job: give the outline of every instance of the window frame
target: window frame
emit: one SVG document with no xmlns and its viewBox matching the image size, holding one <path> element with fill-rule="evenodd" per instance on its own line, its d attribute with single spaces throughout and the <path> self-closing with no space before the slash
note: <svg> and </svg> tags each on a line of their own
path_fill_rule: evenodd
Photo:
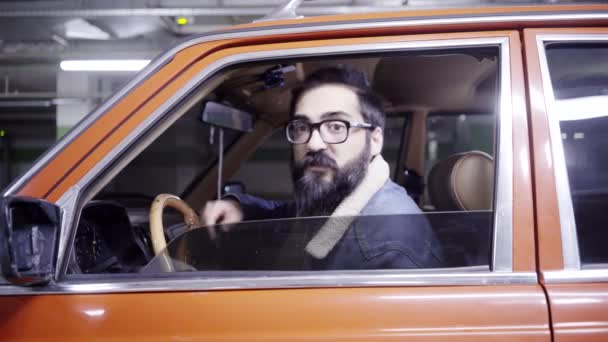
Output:
<svg viewBox="0 0 608 342">
<path fill-rule="evenodd" d="M 449 33 L 447 38 L 437 38 L 425 40 L 407 40 L 398 42 L 349 44 L 320 47 L 310 47 L 252 52 L 224 57 L 203 70 L 149 116 L 102 160 L 60 198 L 58 202 L 62 210 L 61 244 L 56 277 L 58 282 L 48 289 L 52 292 L 87 293 L 112 292 L 207 290 L 229 289 L 358 286 L 415 286 L 526 284 L 537 283 L 537 274 L 529 271 L 513 271 L 513 141 L 512 122 L 513 116 L 510 37 L 509 32 L 500 32 L 493 36 L 462 38 Z M 304 273 L 269 278 L 261 276 L 254 277 L 203 279 L 143 279 L 98 281 L 66 281 L 65 276 L 69 255 L 77 227 L 80 211 L 95 184 L 105 168 L 124 156 L 131 145 L 138 142 L 144 134 L 149 135 L 155 132 L 147 132 L 160 120 L 172 121 L 173 107 L 211 76 L 233 64 L 280 58 L 297 58 L 344 54 L 350 56 L 361 54 L 401 51 L 411 49 L 424 49 L 478 46 L 497 46 L 499 50 L 499 99 L 496 112 L 497 122 L 495 196 L 491 263 L 489 269 L 472 268 L 407 270 L 333 271 Z"/>
<path fill-rule="evenodd" d="M 549 138 L 551 146 L 551 155 L 554 165 L 554 172 L 561 240 L 561 249 L 563 260 L 563 268 L 559 270 L 544 271 L 546 283 L 553 283 L 589 282 L 591 281 L 608 282 L 608 263 L 582 265 L 580 255 L 578 238 L 563 144 L 561 137 L 561 130 L 559 121 L 554 113 L 556 105 L 546 51 L 546 45 L 552 43 L 594 43 L 603 42 L 608 43 L 608 33 L 604 30 L 602 34 L 599 30 L 595 33 L 539 33 L 535 35 L 536 45 L 539 58 L 541 79 L 549 129 Z"/>
</svg>

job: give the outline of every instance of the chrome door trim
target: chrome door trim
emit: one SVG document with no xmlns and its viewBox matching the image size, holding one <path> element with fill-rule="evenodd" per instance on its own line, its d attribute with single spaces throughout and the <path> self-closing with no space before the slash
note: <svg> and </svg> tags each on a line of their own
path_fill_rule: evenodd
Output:
<svg viewBox="0 0 608 342">
<path fill-rule="evenodd" d="M 608 282 L 608 267 L 604 263 L 603 268 L 590 268 L 588 269 L 584 268 L 579 270 L 567 270 L 569 269 L 554 271 L 546 271 L 542 273 L 545 283 L 550 284 L 587 283 Z"/>
<path fill-rule="evenodd" d="M 496 187 L 494 205 L 495 210 L 492 261 L 493 270 L 499 272 L 511 272 L 513 264 L 512 259 L 513 231 L 512 227 L 513 221 L 513 176 L 512 109 L 512 93 L 510 48 L 508 38 L 504 38 L 501 43 L 500 54 L 500 83 L 499 92 L 500 100 L 498 116 L 498 136 L 495 160 L 496 164 Z"/>
<path fill-rule="evenodd" d="M 97 120 L 116 103 L 126 96 L 129 92 L 147 79 L 163 66 L 171 61 L 178 52 L 194 45 L 207 42 L 224 40 L 236 38 L 248 38 L 269 35 L 280 35 L 329 31 L 343 31 L 361 29 L 373 29 L 399 26 L 406 27 L 422 26 L 433 27 L 460 24 L 476 24 L 510 22 L 519 23 L 512 29 L 518 29 L 522 23 L 531 22 L 586 20 L 608 20 L 608 11 L 596 12 L 585 11 L 569 12 L 532 12 L 500 14 L 480 14 L 459 16 L 449 15 L 439 17 L 429 16 L 409 18 L 394 18 L 342 21 L 326 23 L 295 24 L 258 27 L 241 29 L 232 29 L 207 33 L 184 40 L 157 57 L 122 88 L 107 99 L 96 109 L 90 113 L 33 163 L 31 168 L 7 187 L 2 196 L 12 195 L 19 191 L 26 182 L 48 164 L 51 159 Z"/>
<path fill-rule="evenodd" d="M 87 294 L 110 293 L 152 292 L 203 291 L 232 290 L 269 289 L 321 288 L 359 287 L 399 287 L 442 286 L 484 286 L 537 284 L 537 275 L 533 272 L 523 272 L 507 273 L 483 271 L 457 272 L 447 269 L 441 271 L 427 270 L 383 270 L 302 272 L 297 274 L 293 272 L 250 272 L 258 275 L 239 276 L 244 272 L 226 272 L 227 277 L 205 277 L 203 272 L 183 273 L 181 279 L 163 279 L 153 278 L 149 275 L 145 278 L 133 280 L 75 281 L 67 280 L 63 282 L 50 285 L 44 288 L 9 286 L 0 286 L 0 296 L 56 294 Z"/>
<path fill-rule="evenodd" d="M 301 48 L 244 53 L 226 57 L 213 63 L 197 74 L 184 86 L 150 115 L 77 183 L 74 188 L 77 193 L 69 192 L 58 201 L 63 212 L 75 215 L 80 202 L 88 200 L 86 192 L 91 184 L 97 185 L 110 180 L 100 174 L 119 158 L 129 148 L 143 136 L 169 111 L 189 94 L 194 89 L 219 70 L 237 63 L 267 60 L 278 58 L 299 58 L 311 56 L 335 55 L 342 54 L 351 56 L 355 54 L 376 53 L 411 49 L 489 46 L 495 45 L 501 49 L 501 59 L 509 56 L 509 37 L 497 37 L 495 38 L 471 38 L 385 43 L 356 44 L 324 47 Z M 495 233 L 501 240 L 495 242 L 492 263 L 492 269 L 502 272 L 512 272 L 512 174 L 512 149 L 511 80 L 509 63 L 500 62 L 500 76 L 504 79 L 501 83 L 498 119 L 500 132 L 498 139 L 500 153 L 497 158 L 498 167 L 496 177 L 497 181 L 495 215 L 494 225 Z M 66 220 L 62 224 L 62 236 L 70 237 L 63 246 L 72 245 L 77 226 Z M 67 269 L 69 247 L 60 251 L 58 270 Z M 63 280 L 64 273 L 58 275 L 57 280 Z M 67 197 L 75 197 L 79 201 L 70 201 Z"/>
<path fill-rule="evenodd" d="M 555 172 L 555 184 L 556 188 L 558 205 L 564 270 L 577 270 L 581 269 L 581 263 L 577 235 L 576 225 L 564 152 L 559 121 L 555 114 L 555 99 L 549 71 L 547 57 L 545 51 L 545 44 L 552 42 L 575 42 L 579 43 L 590 42 L 604 41 L 608 42 L 608 34 L 540 34 L 536 36 L 536 40 L 541 69 L 541 76 L 546 107 L 547 117 L 549 125 L 552 158 Z"/>
</svg>

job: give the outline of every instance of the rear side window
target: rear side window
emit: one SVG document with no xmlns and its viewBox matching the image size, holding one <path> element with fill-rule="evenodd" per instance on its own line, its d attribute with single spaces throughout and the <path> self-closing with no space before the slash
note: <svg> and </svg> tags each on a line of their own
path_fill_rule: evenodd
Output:
<svg viewBox="0 0 608 342">
<path fill-rule="evenodd" d="M 555 100 L 555 113 L 558 117 L 564 151 L 578 238 L 580 255 L 582 264 L 597 263 L 608 263 L 608 249 L 604 246 L 608 240 L 608 230 L 606 226 L 608 219 L 608 67 L 608 43 L 575 44 L 567 43 L 553 43 L 546 46 L 547 59 Z"/>
</svg>

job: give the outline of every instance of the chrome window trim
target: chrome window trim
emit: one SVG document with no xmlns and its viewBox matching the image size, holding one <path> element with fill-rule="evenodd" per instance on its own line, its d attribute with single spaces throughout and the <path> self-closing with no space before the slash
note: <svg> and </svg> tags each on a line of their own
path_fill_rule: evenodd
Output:
<svg viewBox="0 0 608 342">
<path fill-rule="evenodd" d="M 494 229 L 492 257 L 492 269 L 497 272 L 512 272 L 513 257 L 512 253 L 513 235 L 512 223 L 513 219 L 513 176 L 512 111 L 511 66 L 509 39 L 505 37 L 501 44 L 500 53 L 499 76 L 501 80 L 499 90 L 500 102 L 497 115 L 498 132 L 496 153 L 495 157 L 496 163 L 496 185 L 494 205 L 495 212 L 494 219 Z"/>
<path fill-rule="evenodd" d="M 523 272 L 507 273 L 483 271 L 479 272 L 453 272 L 437 273 L 433 271 L 404 273 L 396 269 L 395 270 L 339 271 L 307 272 L 299 275 L 275 276 L 253 276 L 226 278 L 203 278 L 200 274 L 191 278 L 171 279 L 146 279 L 123 281 L 88 282 L 84 281 L 66 281 L 50 285 L 44 288 L 10 286 L 0 286 L 0 296 L 21 295 L 64 294 L 120 293 L 131 292 L 168 292 L 266 289 L 327 288 L 352 287 L 454 286 L 485 286 L 537 284 L 537 274 L 533 272 Z"/>
<path fill-rule="evenodd" d="M 553 42 L 573 42 L 582 43 L 587 42 L 608 41 L 608 34 L 573 34 L 541 34 L 537 35 L 536 39 L 541 69 L 541 75 L 550 135 L 551 147 L 551 156 L 553 160 L 559 214 L 564 270 L 581 270 L 581 263 L 577 236 L 576 223 L 573 208 L 570 188 L 559 122 L 554 114 L 555 112 L 555 99 L 548 66 L 548 62 L 545 50 L 545 44 Z"/>
<path fill-rule="evenodd" d="M 394 282 L 399 286 L 440 285 L 457 285 L 460 281 L 467 285 L 495 284 L 494 280 L 501 283 L 511 275 L 512 267 L 512 127 L 511 103 L 512 99 L 509 48 L 509 40 L 507 36 L 492 38 L 468 38 L 425 41 L 412 41 L 392 43 L 375 43 L 278 50 L 245 53 L 226 57 L 213 63 L 197 74 L 183 87 L 149 116 L 94 167 L 69 191 L 58 201 L 64 214 L 72 219 L 63 221 L 61 229 L 62 245 L 64 249 L 60 250 L 57 278 L 62 286 L 67 267 L 69 251 L 74 239 L 77 226 L 75 219 L 81 201 L 86 200 L 88 187 L 107 180 L 99 177 L 105 169 L 124 154 L 127 149 L 140 138 L 193 90 L 218 71 L 232 64 L 280 58 L 300 58 L 304 57 L 342 54 L 350 56 L 358 54 L 377 53 L 413 49 L 487 46 L 496 46 L 500 48 L 500 75 L 502 80 L 499 91 L 500 99 L 498 117 L 499 134 L 498 141 L 499 151 L 506 156 L 498 155 L 497 179 L 509 178 L 497 183 L 496 196 L 500 204 L 496 205 L 494 223 L 495 235 L 499 235 L 502 240 L 495 242 L 491 269 L 499 271 L 481 275 L 477 272 L 458 274 L 444 271 L 438 274 L 414 272 L 410 270 L 357 273 L 363 277 L 339 273 L 327 278 L 322 274 L 316 273 L 320 278 L 310 277 L 285 277 L 267 281 L 256 279 L 256 283 L 280 288 L 293 286 L 295 280 L 299 287 L 337 286 L 386 286 Z M 113 288 L 124 284 L 132 291 L 139 291 L 140 281 L 125 281 L 115 284 Z M 213 289 L 216 283 L 222 284 L 223 279 L 206 280 L 209 289 Z M 253 280 L 245 277 L 242 282 L 249 283 Z M 387 283 L 385 278 L 390 276 L 393 280 Z M 222 289 L 233 288 L 222 285 Z M 66 289 L 78 289 L 78 287 L 69 287 Z M 332 283 L 323 283 L 329 279 Z"/>
<path fill-rule="evenodd" d="M 80 212 L 80 209 L 76 210 L 77 206 L 80 201 L 80 197 L 82 194 L 81 188 L 76 185 L 71 187 L 60 199 L 56 204 L 61 208 L 61 228 L 59 234 L 58 252 L 55 273 L 55 279 L 61 279 L 63 275 L 67 272 L 67 268 L 69 261 L 67 259 L 71 254 L 74 241 L 72 235 L 75 237 L 76 229 L 69 229 L 69 227 L 78 227 L 79 215 L 75 215 Z M 67 210 L 64 208 L 75 208 Z"/>
<path fill-rule="evenodd" d="M 547 271 L 543 272 L 544 282 L 548 284 L 557 284 L 580 283 L 587 283 L 608 282 L 608 267 L 604 263 L 603 268 L 585 268 L 577 270 L 569 270 Z"/>
<path fill-rule="evenodd" d="M 102 103 L 99 107 L 89 114 L 54 145 L 35 161 L 31 168 L 7 187 L 2 196 L 12 195 L 18 191 L 30 178 L 36 174 L 58 153 L 92 124 L 116 103 L 123 98 L 134 88 L 146 80 L 164 65 L 170 62 L 179 51 L 200 43 L 236 38 L 244 38 L 268 35 L 278 35 L 343 30 L 370 29 L 397 26 L 409 27 L 418 26 L 437 27 L 445 25 L 513 22 L 518 24 L 514 29 L 527 22 L 563 21 L 582 20 L 608 20 L 608 11 L 596 12 L 587 11 L 567 12 L 517 12 L 505 14 L 490 14 L 430 16 L 407 18 L 398 17 L 379 19 L 341 21 L 330 23 L 318 23 L 281 25 L 227 30 L 207 33 L 184 40 L 157 57 L 121 89 Z"/>
</svg>

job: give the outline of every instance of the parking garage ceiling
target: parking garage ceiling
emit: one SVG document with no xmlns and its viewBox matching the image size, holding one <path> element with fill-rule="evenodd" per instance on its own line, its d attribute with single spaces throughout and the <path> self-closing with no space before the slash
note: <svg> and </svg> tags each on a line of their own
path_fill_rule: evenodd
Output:
<svg viewBox="0 0 608 342">
<path fill-rule="evenodd" d="M 50 1 L 28 0 L 12 1 L 0 0 L 0 92 L 1 96 L 16 97 L 17 92 L 22 97 L 32 94 L 53 96 L 59 62 L 64 59 L 110 59 L 115 58 L 150 59 L 185 36 L 205 32 L 232 25 L 250 22 L 267 14 L 286 1 L 282 0 L 78 0 Z M 491 0 L 315 0 L 303 2 L 297 13 L 307 16 L 330 14 L 379 11 L 404 8 L 474 6 L 483 3 L 498 4 Z M 507 0 L 500 3 L 519 4 L 562 2 L 553 0 Z"/>
</svg>

